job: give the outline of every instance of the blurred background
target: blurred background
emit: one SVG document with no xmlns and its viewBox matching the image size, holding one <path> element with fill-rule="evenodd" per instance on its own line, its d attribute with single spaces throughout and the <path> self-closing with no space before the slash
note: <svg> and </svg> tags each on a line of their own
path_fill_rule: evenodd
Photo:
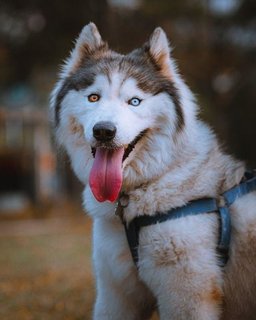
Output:
<svg viewBox="0 0 256 320">
<path fill-rule="evenodd" d="M 256 0 L 79 0 L 73 1 L 61 0 L 0 0 L 0 285 L 0 319 L 89 319 L 94 295 L 94 287 L 90 262 L 90 221 L 83 213 L 80 205 L 82 187 L 71 172 L 68 159 L 54 151 L 48 120 L 48 108 L 49 94 L 56 80 L 61 62 L 66 58 L 83 26 L 91 21 L 96 23 L 104 39 L 108 40 L 111 47 L 124 53 L 144 43 L 156 26 L 161 26 L 167 33 L 174 49 L 173 54 L 186 81 L 195 93 L 202 108 L 201 117 L 213 127 L 228 151 L 247 162 L 248 166 L 256 167 L 256 151 L 254 144 L 256 129 Z"/>
</svg>

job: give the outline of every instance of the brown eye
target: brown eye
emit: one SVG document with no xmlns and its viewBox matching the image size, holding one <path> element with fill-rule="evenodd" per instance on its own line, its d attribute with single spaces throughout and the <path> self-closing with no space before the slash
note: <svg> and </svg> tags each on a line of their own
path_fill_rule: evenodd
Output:
<svg viewBox="0 0 256 320">
<path fill-rule="evenodd" d="M 100 98 L 101 97 L 97 94 L 92 94 L 88 96 L 88 101 L 93 103 L 98 101 Z"/>
</svg>

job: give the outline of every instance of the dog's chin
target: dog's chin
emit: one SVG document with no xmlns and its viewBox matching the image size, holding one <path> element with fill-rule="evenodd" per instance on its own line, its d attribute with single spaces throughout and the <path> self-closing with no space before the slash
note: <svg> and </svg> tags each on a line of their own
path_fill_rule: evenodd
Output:
<svg viewBox="0 0 256 320">
<path fill-rule="evenodd" d="M 124 153 L 122 161 L 123 162 L 127 159 L 128 159 L 130 155 L 134 149 L 138 142 L 140 142 L 146 134 L 146 133 L 148 130 L 149 129 L 144 129 L 146 130 L 141 131 L 129 144 L 123 145 L 124 149 Z M 95 158 L 96 150 L 96 148 L 114 149 L 116 149 L 120 148 L 120 145 L 117 145 L 111 142 L 109 143 L 101 143 L 91 147 L 91 152 L 93 156 L 93 158 Z"/>
</svg>

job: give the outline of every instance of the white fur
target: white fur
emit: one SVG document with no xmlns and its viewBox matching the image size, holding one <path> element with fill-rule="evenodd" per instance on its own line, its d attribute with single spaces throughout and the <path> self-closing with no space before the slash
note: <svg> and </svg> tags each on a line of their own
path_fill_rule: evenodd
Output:
<svg viewBox="0 0 256 320">
<path fill-rule="evenodd" d="M 105 76 L 99 74 L 92 85 L 81 91 L 70 90 L 61 103 L 60 122 L 56 132 L 59 143 L 64 146 L 70 156 L 72 165 L 76 174 L 85 185 L 83 196 L 84 207 L 94 221 L 93 234 L 93 258 L 97 284 L 97 295 L 94 313 L 94 320 L 148 319 L 156 302 L 161 320 L 239 320 L 255 320 L 256 304 L 254 294 L 256 290 L 256 279 L 255 275 L 256 257 L 255 253 L 256 245 L 256 192 L 252 193 L 237 200 L 231 208 L 232 228 L 231 255 L 228 263 L 224 270 L 219 266 L 216 251 L 218 239 L 219 222 L 216 213 L 182 218 L 143 228 L 140 233 L 139 258 L 139 270 L 134 267 L 121 221 L 115 214 L 116 204 L 106 202 L 100 203 L 95 200 L 87 183 L 93 160 L 90 148 L 96 144 L 91 130 L 98 121 L 111 121 L 117 126 L 116 145 L 128 145 L 142 130 L 150 128 L 150 134 L 140 140 L 123 164 L 123 190 L 129 197 L 129 205 L 124 211 L 124 217 L 127 223 L 136 216 L 146 214 L 150 215 L 183 205 L 192 200 L 207 197 L 218 197 L 222 193 L 240 182 L 244 169 L 244 165 L 221 151 L 215 136 L 207 126 L 197 119 L 197 108 L 192 94 L 177 72 L 173 59 L 169 59 L 169 46 L 165 33 L 158 27 L 150 39 L 150 52 L 156 59 L 161 56 L 165 74 L 169 75 L 179 90 L 185 125 L 181 132 L 177 132 L 176 124 L 177 118 L 173 102 L 166 93 L 155 95 L 143 92 L 132 77 L 125 80 L 124 74 L 113 70 L 110 76 L 111 81 Z M 94 47 L 100 43 L 101 39 L 97 29 L 89 25 L 83 30 L 64 72 L 53 93 L 52 102 L 53 105 L 64 78 L 76 61 L 79 48 L 84 41 Z M 141 105 L 135 108 L 127 103 L 133 96 L 142 99 Z M 92 93 L 100 93 L 101 99 L 95 103 L 90 103 L 87 98 Z"/>
<path fill-rule="evenodd" d="M 84 90 L 79 91 L 71 90 L 65 97 L 62 103 L 60 125 L 57 130 L 57 135 L 59 143 L 64 145 L 71 159 L 74 170 L 81 181 L 86 182 L 88 175 L 88 161 L 92 160 L 91 153 L 84 152 L 96 143 L 92 134 L 94 125 L 98 122 L 103 121 L 111 121 L 117 126 L 117 135 L 115 141 L 117 145 L 127 145 L 143 130 L 149 128 L 157 128 L 165 140 L 170 140 L 169 148 L 172 148 L 171 138 L 175 127 L 174 125 L 176 117 L 172 103 L 165 93 L 154 96 L 141 91 L 135 84 L 135 80 L 130 78 L 123 82 L 123 76 L 114 73 L 111 80 L 111 85 L 108 81 L 106 76 L 99 75 L 96 79 L 93 85 Z M 83 127 L 84 137 L 84 143 L 78 148 L 73 136 L 66 130 L 71 117 L 75 117 L 78 123 Z M 133 107 L 126 102 L 134 96 L 144 99 L 139 107 Z M 166 123 L 166 126 L 162 128 L 157 122 L 157 118 L 161 116 L 166 117 L 172 119 L 172 124 Z M 101 98 L 98 102 L 92 103 L 88 101 L 87 96 L 95 92 L 100 92 Z M 161 160 L 168 165 L 170 160 L 169 149 L 166 152 L 161 154 Z M 124 166 L 129 171 L 128 163 L 137 155 L 133 152 L 128 159 L 124 162 Z M 151 145 L 156 145 L 162 143 L 162 140 L 154 141 L 155 137 L 152 137 Z M 130 178 L 136 178 L 136 184 L 140 178 L 144 178 L 144 174 L 140 177 L 132 176 Z M 162 108 L 159 111 L 159 99 L 161 99 Z M 136 149 L 140 149 L 140 143 L 137 144 Z M 146 173 L 149 168 L 142 168 Z M 155 174 L 159 173 L 157 167 Z M 152 170 L 156 170 L 152 164 Z M 82 154 L 82 160 L 79 155 Z M 136 126 L 132 125 L 136 122 Z"/>
</svg>

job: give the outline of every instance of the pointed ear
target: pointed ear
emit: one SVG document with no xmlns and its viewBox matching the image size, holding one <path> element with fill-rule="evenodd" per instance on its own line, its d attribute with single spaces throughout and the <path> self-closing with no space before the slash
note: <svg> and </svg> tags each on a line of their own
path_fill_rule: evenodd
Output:
<svg viewBox="0 0 256 320">
<path fill-rule="evenodd" d="M 76 39 L 75 51 L 79 51 L 83 54 L 90 53 L 94 51 L 100 47 L 103 43 L 101 36 L 95 24 L 91 22 L 83 28 L 77 40 Z"/>
<path fill-rule="evenodd" d="M 148 51 L 151 57 L 156 64 L 160 69 L 160 70 L 165 76 L 173 78 L 172 77 L 171 65 L 170 56 L 170 49 L 168 40 L 166 35 L 162 28 L 158 27 L 154 31 L 149 40 L 148 46 Z"/>
<path fill-rule="evenodd" d="M 65 77 L 76 71 L 86 58 L 93 54 L 97 51 L 100 50 L 104 51 L 108 49 L 107 44 L 103 41 L 99 32 L 95 24 L 91 22 L 83 28 L 75 43 L 75 46 L 65 64 L 62 71 L 62 77 Z"/>
</svg>

